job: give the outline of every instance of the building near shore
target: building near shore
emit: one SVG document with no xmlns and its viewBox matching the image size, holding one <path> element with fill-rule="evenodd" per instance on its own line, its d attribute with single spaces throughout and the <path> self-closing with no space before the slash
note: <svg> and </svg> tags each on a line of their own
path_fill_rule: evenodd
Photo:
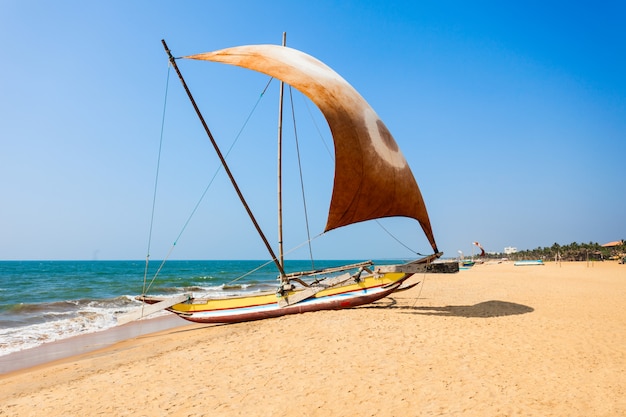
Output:
<svg viewBox="0 0 626 417">
<path fill-rule="evenodd" d="M 504 253 L 508 255 L 515 253 L 518 251 L 516 247 L 505 247 L 504 249 Z"/>
</svg>

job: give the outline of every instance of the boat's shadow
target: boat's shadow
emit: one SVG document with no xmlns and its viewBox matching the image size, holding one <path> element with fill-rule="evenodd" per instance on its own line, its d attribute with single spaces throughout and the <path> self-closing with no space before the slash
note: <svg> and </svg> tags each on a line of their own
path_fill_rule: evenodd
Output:
<svg viewBox="0 0 626 417">
<path fill-rule="evenodd" d="M 470 305 L 432 306 L 414 306 L 400 305 L 396 299 L 390 297 L 368 306 L 364 306 L 364 308 L 382 308 L 403 310 L 408 313 L 414 314 L 436 316 L 464 317 L 469 318 L 483 318 L 509 316 L 531 313 L 534 309 L 528 306 L 504 301 L 492 300 Z"/>
</svg>

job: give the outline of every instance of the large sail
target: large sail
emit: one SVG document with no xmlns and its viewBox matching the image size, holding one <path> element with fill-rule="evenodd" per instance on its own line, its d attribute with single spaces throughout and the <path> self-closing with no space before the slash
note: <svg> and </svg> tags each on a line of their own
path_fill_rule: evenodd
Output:
<svg viewBox="0 0 626 417">
<path fill-rule="evenodd" d="M 425 205 L 417 183 L 403 155 L 394 139 L 384 124 L 365 100 L 352 86 L 333 70 L 316 58 L 294 49 L 275 45 L 252 45 L 230 48 L 189 56 L 185 58 L 218 62 L 243 67 L 263 73 L 286 82 L 304 94 L 315 103 L 324 115 L 332 132 L 335 150 L 335 171 L 333 191 L 325 231 L 363 221 L 394 216 L 402 216 L 416 219 L 420 224 L 434 251 L 438 252 Z"/>
</svg>

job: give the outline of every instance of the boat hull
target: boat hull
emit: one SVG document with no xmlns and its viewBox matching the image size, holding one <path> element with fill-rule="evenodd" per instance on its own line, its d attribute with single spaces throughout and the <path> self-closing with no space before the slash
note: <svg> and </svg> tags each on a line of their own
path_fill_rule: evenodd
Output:
<svg viewBox="0 0 626 417">
<path fill-rule="evenodd" d="M 386 274 L 384 278 L 368 278 L 358 283 L 321 291 L 309 298 L 292 305 L 280 307 L 278 303 L 280 298 L 273 294 L 261 294 L 253 296 L 223 299 L 190 299 L 189 301 L 174 305 L 166 309 L 186 320 L 199 323 L 234 323 L 259 320 L 279 317 L 287 315 L 327 310 L 337 310 L 350 308 L 371 303 L 386 297 L 400 288 L 405 281 L 414 274 Z M 145 303 L 152 304 L 164 300 L 161 298 L 138 297 Z"/>
<path fill-rule="evenodd" d="M 523 261 L 518 261 L 514 262 L 514 266 L 529 266 L 544 265 L 544 264 L 542 260 L 521 260 Z"/>
</svg>

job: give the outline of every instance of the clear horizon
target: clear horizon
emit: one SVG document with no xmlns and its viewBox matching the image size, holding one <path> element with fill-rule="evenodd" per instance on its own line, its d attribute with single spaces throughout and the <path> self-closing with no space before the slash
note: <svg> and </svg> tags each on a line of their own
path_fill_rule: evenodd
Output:
<svg viewBox="0 0 626 417">
<path fill-rule="evenodd" d="M 150 251 L 148 247 L 152 198 L 168 68 L 160 40 L 165 38 L 175 57 L 245 44 L 279 43 L 284 30 L 288 45 L 319 58 L 349 81 L 378 113 L 398 143 L 412 169 L 424 197 L 437 243 L 446 258 L 472 251 L 472 242 L 479 241 L 487 252 L 500 252 L 509 245 L 522 250 L 576 242 L 605 243 L 626 238 L 626 196 L 621 187 L 626 141 L 626 4 L 605 1 L 595 5 L 544 3 L 504 4 L 486 1 L 477 6 L 458 1 L 431 2 L 321 1 L 313 4 L 278 1 L 269 5 L 245 0 L 223 3 L 111 2 L 95 4 L 72 1 L 57 4 L 4 1 L 0 21 L 5 63 L 0 69 L 1 150 L 0 155 L 0 260 L 133 260 L 164 257 L 176 242 L 172 259 L 265 259 L 269 258 L 221 172 L 182 235 L 188 217 L 218 166 L 177 78 L 170 73 L 161 177 Z M 181 68 L 218 141 L 226 149 L 236 136 L 268 78 L 219 64 L 182 62 Z M 264 115 L 275 130 L 276 91 L 268 91 L 232 155 L 238 178 L 253 177 L 242 186 L 272 243 L 276 240 L 275 212 L 275 131 L 258 137 Z M 359 224 L 322 235 L 313 241 L 313 254 L 320 259 L 404 258 L 431 251 L 416 221 L 405 219 L 383 219 L 380 224 L 394 235 L 392 239 L 376 224 Z M 305 178 L 316 179 L 306 190 L 312 237 L 323 231 L 332 178 L 332 163 L 324 146 L 306 144 L 305 137 L 323 134 L 330 141 L 324 121 L 313 111 L 316 127 L 310 121 L 298 125 L 299 142 L 315 161 L 303 166 Z M 297 202 L 287 216 L 286 248 L 296 248 L 288 257 L 308 258 L 302 226 L 292 231 L 302 218 L 302 204 Z M 294 97 L 299 120 L 308 118 L 305 99 Z M 267 179 L 268 189 L 262 192 L 258 182 Z"/>
</svg>

